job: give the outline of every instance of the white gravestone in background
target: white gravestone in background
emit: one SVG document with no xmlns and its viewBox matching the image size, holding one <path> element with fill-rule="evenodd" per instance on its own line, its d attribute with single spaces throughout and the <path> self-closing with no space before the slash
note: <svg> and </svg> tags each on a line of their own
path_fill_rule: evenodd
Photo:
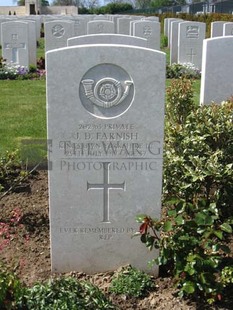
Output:
<svg viewBox="0 0 233 310">
<path fill-rule="evenodd" d="M 2 45 L 1 40 L 1 26 L 3 22 L 7 22 L 11 20 L 10 19 L 4 18 L 0 16 L 0 45 Z"/>
<path fill-rule="evenodd" d="M 159 218 L 161 206 L 162 168 L 164 117 L 165 74 L 165 53 L 140 47 L 121 45 L 83 45 L 64 48 L 52 51 L 46 53 L 48 138 L 52 146 L 49 159 L 52 163 L 52 168 L 49 173 L 50 224 L 52 271 L 57 272 L 77 270 L 89 273 L 102 272 L 115 269 L 121 265 L 129 264 L 143 270 L 148 270 L 148 261 L 156 256 L 156 252 L 148 252 L 138 238 L 131 238 L 132 234 L 139 230 L 139 225 L 135 220 L 135 216 L 142 213 Z"/>
<path fill-rule="evenodd" d="M 233 94 L 233 52 L 233 36 L 222 37 L 209 39 L 204 40 L 203 49 L 203 54 L 202 75 L 201 80 L 200 103 L 203 104 L 209 104 L 213 101 L 218 104 L 225 100 L 229 99 Z"/>
<path fill-rule="evenodd" d="M 144 20 L 146 21 L 137 21 L 133 23 L 133 36 L 135 36 L 147 39 L 147 47 L 152 49 L 159 50 L 160 50 L 160 23 L 158 22 L 150 21 Z"/>
<path fill-rule="evenodd" d="M 93 34 L 95 35 L 90 35 L 82 36 L 71 38 L 67 40 L 67 46 L 83 45 L 90 44 L 117 44 L 132 45 L 144 47 L 147 47 L 147 40 L 142 38 L 116 34 Z"/>
<path fill-rule="evenodd" d="M 197 22 L 181 22 L 178 26 L 178 63 L 193 63 L 196 68 L 201 69 L 202 55 L 202 51 L 203 41 L 205 38 L 206 27 L 205 23 Z"/>
<path fill-rule="evenodd" d="M 87 34 L 92 34 L 109 33 L 114 33 L 115 31 L 114 23 L 111 21 L 105 20 L 95 20 L 87 23 Z"/>
<path fill-rule="evenodd" d="M 25 20 L 23 21 L 29 24 L 29 59 L 29 64 L 32 65 L 36 66 L 37 64 L 37 46 L 36 29 L 36 25 L 35 21 L 29 20 Z"/>
<path fill-rule="evenodd" d="M 56 21 L 47 22 L 44 24 L 45 30 L 45 50 L 47 51 L 58 48 L 64 47 L 68 44 L 67 43 L 68 38 L 73 37 L 75 32 L 74 31 L 75 23 L 74 21 L 54 20 Z"/>
<path fill-rule="evenodd" d="M 174 21 L 180 21 L 180 22 L 184 20 L 180 19 L 171 19 L 173 18 L 169 19 L 168 20 L 167 24 L 168 22 L 168 33 L 167 37 L 168 41 L 168 48 L 170 48 L 171 42 L 171 23 Z"/>
<path fill-rule="evenodd" d="M 164 21 L 164 35 L 168 37 L 169 33 L 169 26 L 170 22 L 174 20 L 174 21 L 178 19 L 175 18 L 165 18 Z"/>
<path fill-rule="evenodd" d="M 87 33 L 87 22 L 88 22 L 87 18 L 76 18 L 72 21 L 74 21 L 74 36 L 79 36 L 86 35 Z"/>
<path fill-rule="evenodd" d="M 216 22 L 211 22 L 211 38 L 218 37 L 224 36 L 223 35 L 223 27 L 226 22 L 227 21 L 214 21 Z"/>
<path fill-rule="evenodd" d="M 233 22 L 227 22 L 229 23 L 225 23 L 223 26 L 223 36 L 232 36 L 233 34 Z"/>
<path fill-rule="evenodd" d="M 172 21 L 170 27 L 170 65 L 178 62 L 178 26 L 181 21 L 179 21 L 175 20 L 177 21 Z"/>
<path fill-rule="evenodd" d="M 117 21 L 117 33 L 119 34 L 130 35 L 130 22 L 133 20 L 130 18 L 118 18 Z"/>
<path fill-rule="evenodd" d="M 14 22 L 10 22 L 2 23 L 2 54 L 3 58 L 7 60 L 7 63 L 11 63 L 26 67 L 28 68 L 29 66 L 29 24 L 25 22 L 18 22 L 12 21 Z"/>
</svg>

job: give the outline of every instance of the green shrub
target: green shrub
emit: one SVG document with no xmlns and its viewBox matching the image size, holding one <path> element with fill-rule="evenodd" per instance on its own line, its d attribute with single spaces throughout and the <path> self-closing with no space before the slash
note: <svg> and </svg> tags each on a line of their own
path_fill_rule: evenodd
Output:
<svg viewBox="0 0 233 310">
<path fill-rule="evenodd" d="M 128 268 L 123 268 L 121 272 L 114 277 L 111 283 L 110 290 L 110 292 L 117 294 L 123 294 L 127 296 L 134 297 L 139 297 L 143 296 L 153 287 L 153 283 L 151 277 L 145 273 L 138 270 L 129 266 Z"/>
<path fill-rule="evenodd" d="M 162 34 L 161 37 L 160 43 L 161 47 L 161 49 L 166 48 L 168 45 L 168 37 Z"/>
<path fill-rule="evenodd" d="M 28 176 L 27 172 L 21 169 L 21 167 L 19 157 L 18 150 L 17 150 L 13 152 L 6 152 L 5 155 L 0 158 L 0 191 L 5 190 L 7 190 L 15 184 L 20 184 L 20 181 L 24 179 Z"/>
<path fill-rule="evenodd" d="M 36 73 L 37 69 L 37 67 L 36 66 L 31 64 L 29 67 L 29 73 Z"/>
<path fill-rule="evenodd" d="M 12 273 L 8 271 L 6 266 L 4 266 L 0 261 L 0 307 L 2 310 L 15 309 L 16 305 L 20 299 L 20 298 L 24 293 L 24 289 L 17 277 Z"/>
<path fill-rule="evenodd" d="M 221 298 L 224 285 L 223 274 L 224 261 L 230 251 L 227 243 L 232 230 L 233 219 L 232 215 L 233 187 L 233 103 L 229 101 L 216 105 L 197 107 L 193 104 L 192 97 L 191 84 L 186 80 L 180 80 L 172 83 L 167 95 L 167 110 L 165 128 L 163 203 L 165 207 L 162 220 L 154 219 L 147 215 L 138 215 L 137 220 L 140 224 L 139 234 L 142 241 L 149 249 L 160 248 L 159 256 L 153 261 L 161 265 L 167 265 L 172 272 L 181 296 L 188 295 L 200 295 L 210 303 Z M 161 238 L 157 232 L 160 232 Z"/>
<path fill-rule="evenodd" d="M 227 266 L 223 268 L 221 274 L 221 281 L 225 288 L 226 287 L 230 285 L 233 285 L 233 266 Z"/>
<path fill-rule="evenodd" d="M 52 310 L 88 310 L 115 309 L 111 302 L 107 300 L 103 293 L 95 286 L 90 283 L 86 282 L 80 282 L 74 278 L 70 277 L 62 277 L 55 279 L 53 279 L 44 284 L 36 284 L 31 288 L 27 289 L 18 306 L 21 307 L 26 307 L 26 309 L 41 310 L 41 309 Z"/>
</svg>

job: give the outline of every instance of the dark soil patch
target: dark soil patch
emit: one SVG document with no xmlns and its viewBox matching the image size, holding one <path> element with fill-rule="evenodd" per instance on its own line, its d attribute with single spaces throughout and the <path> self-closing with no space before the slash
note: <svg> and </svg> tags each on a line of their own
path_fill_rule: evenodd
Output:
<svg viewBox="0 0 233 310">
<path fill-rule="evenodd" d="M 3 260 L 10 270 L 15 271 L 20 279 L 27 285 L 30 286 L 36 282 L 46 280 L 52 276 L 50 269 L 50 255 L 48 201 L 47 171 L 41 171 L 33 175 L 29 182 L 31 191 L 12 193 L 8 194 L 0 200 L 0 223 L 4 223 L 8 225 L 10 237 L 10 244 L 3 244 L 3 240 L 0 235 L 0 260 Z M 108 290 L 111 280 L 116 271 L 101 274 L 89 275 L 82 273 L 70 273 L 74 276 L 80 279 L 85 279 L 97 285 L 112 301 L 116 305 L 121 309 L 138 309 L 142 310 L 147 309 L 167 310 L 176 309 L 180 310 L 205 309 L 233 309 L 232 301 L 228 300 L 227 304 L 220 304 L 216 306 L 205 306 L 202 301 L 196 302 L 188 300 L 182 300 L 177 297 L 177 292 L 173 287 L 172 278 L 161 276 L 158 278 L 154 279 L 155 287 L 148 295 L 143 298 L 130 298 L 126 296 L 117 296 L 109 293 Z M 228 292 L 228 299 L 232 299 L 233 292 Z"/>
</svg>

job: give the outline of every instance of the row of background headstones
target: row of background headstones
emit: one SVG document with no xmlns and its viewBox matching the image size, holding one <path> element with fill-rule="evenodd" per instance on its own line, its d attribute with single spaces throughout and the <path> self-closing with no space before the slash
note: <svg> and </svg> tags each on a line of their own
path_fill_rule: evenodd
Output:
<svg viewBox="0 0 233 310">
<path fill-rule="evenodd" d="M 45 31 L 45 50 L 47 51 L 53 49 L 64 47 L 67 45 L 67 39 L 76 36 L 99 33 L 118 33 L 128 35 L 130 34 L 129 28 L 130 22 L 135 21 L 131 25 L 131 29 L 132 35 L 147 38 L 147 48 L 160 49 L 160 24 L 157 17 L 146 18 L 136 17 L 134 19 L 124 18 L 121 16 L 96 17 L 90 16 L 76 18 L 72 17 L 68 18 L 61 18 L 51 21 L 54 17 L 47 16 L 42 19 L 44 19 Z M 11 20 L 7 19 L 1 19 L 1 44 L 3 48 L 3 57 L 10 61 L 17 62 L 21 65 L 28 67 L 31 64 L 36 65 L 36 44 L 35 37 L 33 34 L 36 30 L 37 35 L 36 40 L 38 40 L 40 33 L 39 33 L 41 25 L 38 18 L 36 23 L 28 19 L 19 19 L 13 18 L 14 22 L 17 21 L 26 22 L 30 24 L 27 30 L 26 24 L 17 24 L 19 28 L 18 41 L 21 42 L 25 41 L 25 44 L 21 43 L 18 46 L 15 42 L 15 38 L 17 33 L 16 28 L 17 28 L 16 24 L 12 24 Z M 12 44 L 11 35 L 15 36 L 13 37 L 14 44 Z M 22 57 L 16 56 L 18 52 Z M 109 20 L 111 19 L 115 20 L 115 22 Z M 118 25 L 116 30 L 115 24 Z M 28 45 L 28 49 L 24 48 Z M 92 21 L 89 19 L 95 19 Z"/>
<path fill-rule="evenodd" d="M 145 39 L 130 39 L 129 44 L 142 45 L 148 48 L 152 48 L 156 50 L 160 50 L 160 24 L 157 17 L 150 17 L 146 18 L 142 16 L 124 17 L 115 15 L 113 16 L 88 16 L 81 17 L 73 17 L 35 16 L 33 22 L 32 18 L 4 18 L 0 19 L 3 57 L 26 67 L 30 64 L 36 65 L 36 41 L 40 36 L 41 24 L 42 20 L 45 24 L 45 43 L 46 51 L 71 45 L 92 43 L 93 44 L 107 43 L 108 44 L 120 43 L 124 35 L 137 37 Z M 231 74 L 229 70 L 231 71 L 231 61 L 225 61 L 230 58 L 231 52 L 227 57 L 229 58 L 222 57 L 223 53 L 228 53 L 223 47 L 218 52 L 218 47 L 212 56 L 208 57 L 209 50 L 207 47 L 209 38 L 204 43 L 206 30 L 205 23 L 185 21 L 173 18 L 168 18 L 164 20 L 164 33 L 168 38 L 168 45 L 170 49 L 170 64 L 175 63 L 191 63 L 197 68 L 202 71 L 201 93 L 200 100 L 201 104 L 205 104 L 209 103 L 213 100 L 217 102 L 226 99 L 232 95 L 231 85 Z M 212 37 L 225 36 L 226 30 L 232 34 L 233 23 L 220 21 L 211 23 L 211 33 Z M 225 59 L 224 63 L 220 66 L 224 69 L 222 78 L 220 75 L 220 81 L 226 76 L 223 83 L 219 83 L 219 79 L 215 78 L 216 74 L 212 72 L 221 59 Z M 222 45 L 226 42 L 231 42 L 230 38 L 227 40 L 221 40 Z M 122 34 L 121 38 L 114 34 Z M 105 33 L 110 35 L 106 36 L 100 36 Z M 81 36 L 77 39 L 71 39 L 77 36 Z M 123 44 L 128 41 L 123 38 Z M 217 71 L 217 76 L 219 77 L 220 71 Z M 228 64 L 225 69 L 224 64 Z M 16 41 L 16 33 L 18 37 Z"/>
<path fill-rule="evenodd" d="M 164 32 L 168 38 L 168 45 L 170 49 L 170 64 L 177 63 L 192 63 L 197 69 L 201 70 L 200 104 L 209 104 L 213 102 L 219 103 L 230 98 L 233 94 L 233 79 L 232 75 L 233 63 L 233 23 L 221 21 L 213 22 L 211 24 L 211 38 L 205 40 L 206 32 L 206 23 L 184 21 L 180 19 L 169 18 L 164 21 Z"/>
<path fill-rule="evenodd" d="M 135 36 L 141 37 L 147 39 L 147 47 L 160 50 L 160 23 L 158 22 L 158 18 L 145 18 L 140 16 L 134 17 L 110 16 L 103 21 L 103 17 L 99 17 L 93 20 L 90 20 L 90 17 L 83 18 L 76 21 L 62 21 L 57 20 L 45 22 L 45 50 L 48 51 L 52 49 L 58 48 L 66 46 L 68 39 L 72 37 L 86 35 L 106 33 L 111 34 L 119 34 Z"/>
</svg>

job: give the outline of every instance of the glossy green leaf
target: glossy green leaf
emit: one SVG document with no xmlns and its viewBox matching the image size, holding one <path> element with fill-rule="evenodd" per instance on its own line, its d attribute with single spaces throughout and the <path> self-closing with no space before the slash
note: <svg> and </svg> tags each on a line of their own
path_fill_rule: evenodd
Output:
<svg viewBox="0 0 233 310">
<path fill-rule="evenodd" d="M 175 210 L 168 210 L 168 215 L 171 216 L 175 217 L 177 215 L 177 211 Z"/>
<path fill-rule="evenodd" d="M 222 231 L 221 231 L 218 230 L 214 231 L 214 233 L 221 241 L 223 237 L 223 235 Z"/>
<path fill-rule="evenodd" d="M 178 215 L 175 219 L 176 224 L 181 225 L 183 225 L 185 222 L 182 216 L 180 215 Z"/>
<path fill-rule="evenodd" d="M 222 223 L 224 224 L 220 225 L 221 230 L 228 233 L 232 233 L 232 227 L 227 223 Z"/>
<path fill-rule="evenodd" d="M 193 283 L 190 281 L 186 282 L 185 282 L 183 286 L 183 289 L 186 293 L 191 294 L 195 292 L 195 287 L 194 283 Z"/>
<path fill-rule="evenodd" d="M 171 231 L 173 226 L 171 221 L 166 221 L 164 224 L 164 231 L 167 232 Z"/>
</svg>

